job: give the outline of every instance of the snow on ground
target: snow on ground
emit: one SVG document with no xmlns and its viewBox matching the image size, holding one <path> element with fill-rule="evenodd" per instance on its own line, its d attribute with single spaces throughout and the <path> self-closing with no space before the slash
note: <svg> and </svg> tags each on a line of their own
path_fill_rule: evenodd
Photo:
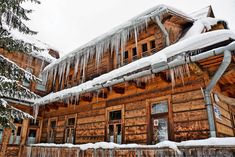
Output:
<svg viewBox="0 0 235 157">
<path fill-rule="evenodd" d="M 200 140 L 193 140 L 178 142 L 168 141 L 164 141 L 159 143 L 155 145 L 149 145 L 129 144 L 118 144 L 110 142 L 104 142 L 90 143 L 78 145 L 68 144 L 70 143 L 63 144 L 45 143 L 33 144 L 29 146 L 36 147 L 59 147 L 80 148 L 81 150 L 94 149 L 102 148 L 103 149 L 125 148 L 170 148 L 180 153 L 178 147 L 182 147 L 199 146 L 219 146 L 228 147 L 235 146 L 235 137 L 226 137 L 222 138 L 211 138 Z"/>
</svg>

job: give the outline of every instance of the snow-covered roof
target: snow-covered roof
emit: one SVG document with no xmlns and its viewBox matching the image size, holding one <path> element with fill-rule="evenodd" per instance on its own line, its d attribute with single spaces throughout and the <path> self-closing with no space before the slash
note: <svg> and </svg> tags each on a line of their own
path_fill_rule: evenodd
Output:
<svg viewBox="0 0 235 157">
<path fill-rule="evenodd" d="M 86 59 L 86 60 L 92 56 L 96 55 L 96 58 L 98 61 L 105 51 L 111 48 L 111 52 L 115 49 L 117 54 L 119 50 L 119 49 L 124 47 L 129 38 L 134 36 L 137 37 L 140 32 L 146 28 L 151 20 L 155 20 L 156 15 L 157 16 L 161 19 L 166 13 L 178 16 L 183 18 L 189 22 L 193 22 L 195 20 L 194 19 L 187 15 L 187 14 L 176 9 L 165 5 L 158 5 L 146 11 L 139 15 L 120 25 L 116 27 L 104 34 L 92 40 L 84 45 L 65 55 L 56 61 L 51 64 L 48 65 L 44 70 L 45 73 L 49 70 L 57 68 L 64 62 L 71 62 L 68 60 L 79 60 L 78 62 L 84 63 L 86 61 L 80 61 L 82 57 Z M 85 57 L 83 56 L 86 55 Z"/>
<path fill-rule="evenodd" d="M 43 50 L 41 51 L 34 51 L 29 54 L 31 55 L 42 60 L 44 60 L 49 63 L 51 63 L 55 61 L 56 60 L 58 60 L 49 54 L 50 49 L 56 50 L 47 44 L 37 39 L 36 39 L 30 35 L 25 34 L 21 33 L 17 30 L 10 28 L 6 25 L 3 22 L 3 28 L 7 30 L 12 38 L 17 40 L 21 40 L 27 43 L 30 43 L 39 48 Z"/>
<path fill-rule="evenodd" d="M 211 11 L 211 6 L 207 6 L 207 7 L 201 9 L 191 13 L 191 14 L 188 15 L 192 17 L 195 19 L 200 19 L 208 17 L 210 13 L 212 10 Z"/>
<path fill-rule="evenodd" d="M 82 93 L 89 92 L 94 90 L 96 86 L 107 87 L 113 82 L 117 81 L 117 79 L 121 76 L 125 78 L 127 75 L 141 69 L 151 66 L 155 64 L 167 63 L 168 59 L 176 55 L 192 50 L 198 49 L 224 41 L 230 39 L 235 39 L 235 35 L 232 31 L 228 30 L 219 30 L 208 32 L 203 33 L 204 29 L 208 29 L 216 23 L 216 21 L 220 21 L 220 20 L 209 18 L 205 18 L 207 19 L 202 19 L 198 21 L 195 25 L 191 27 L 184 37 L 184 39 L 170 46 L 165 48 L 157 53 L 147 57 L 138 60 L 119 68 L 102 75 L 91 80 L 74 87 L 62 90 L 55 93 L 52 93 L 42 98 L 38 99 L 35 103 L 41 105 L 46 104 L 67 98 L 72 96 L 76 96 Z M 202 25 L 204 27 L 197 28 Z"/>
</svg>

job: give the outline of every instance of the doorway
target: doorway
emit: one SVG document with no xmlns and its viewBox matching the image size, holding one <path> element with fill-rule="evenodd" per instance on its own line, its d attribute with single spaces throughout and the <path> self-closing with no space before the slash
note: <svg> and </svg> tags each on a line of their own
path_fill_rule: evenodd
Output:
<svg viewBox="0 0 235 157">
<path fill-rule="evenodd" d="M 113 142 L 118 144 L 122 144 L 123 140 L 122 142 L 122 131 L 123 127 L 122 122 L 122 111 L 121 109 L 119 110 L 112 110 L 107 112 L 108 116 L 107 129 L 107 141 L 109 142 Z"/>
<path fill-rule="evenodd" d="M 155 144 L 169 139 L 169 126 L 168 109 L 168 101 L 166 100 L 163 101 L 155 102 L 151 104 L 151 120 L 150 124 L 151 128 L 151 144 Z"/>
</svg>

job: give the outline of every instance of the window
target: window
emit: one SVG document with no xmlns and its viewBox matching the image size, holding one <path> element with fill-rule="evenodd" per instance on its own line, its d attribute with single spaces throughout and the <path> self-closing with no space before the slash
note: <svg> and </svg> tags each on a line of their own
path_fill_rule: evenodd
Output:
<svg viewBox="0 0 235 157">
<path fill-rule="evenodd" d="M 46 91 L 46 81 L 47 81 L 44 76 L 43 78 L 41 75 L 39 75 L 39 79 L 43 80 L 41 81 L 43 82 L 38 82 L 36 85 L 36 89 L 40 91 Z"/>
<path fill-rule="evenodd" d="M 31 126 L 35 126 L 39 127 L 39 123 L 40 124 L 38 119 L 37 118 L 36 123 L 34 119 L 30 119 L 29 125 Z"/>
<path fill-rule="evenodd" d="M 132 60 L 134 61 L 138 59 L 137 52 L 137 50 L 135 46 L 133 49 L 132 47 Z"/>
<path fill-rule="evenodd" d="M 48 142 L 50 143 L 54 143 L 55 142 L 56 132 L 56 120 L 51 120 L 50 123 L 48 137 Z"/>
<path fill-rule="evenodd" d="M 29 132 L 27 140 L 27 144 L 35 144 L 36 142 L 36 132 L 38 132 L 34 129 L 30 129 Z"/>
<path fill-rule="evenodd" d="M 54 128 L 56 127 L 56 121 L 51 121 L 51 126 L 49 127 Z"/>
<path fill-rule="evenodd" d="M 1 126 L 0 128 L 0 145 L 2 142 L 3 132 L 3 128 Z"/>
<path fill-rule="evenodd" d="M 65 142 L 68 143 L 74 143 L 75 141 L 75 126 L 76 120 L 75 122 L 75 117 L 71 117 L 73 118 L 68 118 L 67 121 L 67 125 L 65 131 Z"/>
<path fill-rule="evenodd" d="M 152 49 L 156 48 L 155 40 L 151 40 L 150 43 L 150 48 Z"/>
<path fill-rule="evenodd" d="M 124 59 L 128 59 L 128 51 L 125 51 L 124 54 Z"/>
<path fill-rule="evenodd" d="M 67 122 L 67 125 L 75 125 L 75 118 L 69 118 Z"/>
<path fill-rule="evenodd" d="M 132 56 L 137 56 L 137 50 L 135 46 L 133 49 L 132 47 Z"/>
<path fill-rule="evenodd" d="M 161 101 L 163 102 L 156 103 L 152 105 L 152 107 L 151 114 L 155 114 L 164 113 L 168 112 L 168 106 L 167 101 Z"/>
<path fill-rule="evenodd" d="M 121 110 L 117 110 L 119 111 L 115 111 L 109 112 L 109 120 L 120 120 L 121 118 Z"/>
<path fill-rule="evenodd" d="M 23 86 L 28 87 L 30 86 L 30 80 L 28 79 L 24 79 L 23 82 Z M 25 70 L 32 74 L 33 73 L 33 69 L 28 67 L 25 69 Z M 26 78 L 29 78 L 31 76 L 27 75 L 26 74 Z"/>
<path fill-rule="evenodd" d="M 21 138 L 21 129 L 22 131 L 21 126 L 16 126 L 16 128 L 14 131 L 13 129 L 10 137 L 9 144 L 18 144 L 16 145 L 20 144 Z"/>
<path fill-rule="evenodd" d="M 144 52 L 148 51 L 147 44 L 148 43 L 144 43 L 143 45 L 142 43 L 142 52 Z"/>
</svg>

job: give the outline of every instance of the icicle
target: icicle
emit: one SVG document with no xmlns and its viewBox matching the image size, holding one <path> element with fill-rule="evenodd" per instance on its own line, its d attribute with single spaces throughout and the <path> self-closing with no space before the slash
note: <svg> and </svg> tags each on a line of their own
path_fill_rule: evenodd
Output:
<svg viewBox="0 0 235 157">
<path fill-rule="evenodd" d="M 172 86 L 172 90 L 175 86 L 175 82 L 174 69 L 170 69 L 170 74 Z"/>
<path fill-rule="evenodd" d="M 65 82 L 67 82 L 69 73 L 70 71 L 70 59 L 68 59 L 67 62 L 66 74 L 65 78 Z"/>
<path fill-rule="evenodd" d="M 53 76 L 54 74 L 53 79 L 53 87 L 55 85 L 57 73 L 57 68 L 55 68 L 53 72 Z"/>
<path fill-rule="evenodd" d="M 76 80 L 77 76 L 78 68 L 79 60 L 77 56 L 75 58 L 76 62 L 75 60 L 74 74 L 74 78 L 72 79 Z"/>
<path fill-rule="evenodd" d="M 138 38 L 137 29 L 138 28 L 134 27 L 134 31 L 135 43 L 137 55 L 138 55 Z"/>
</svg>

